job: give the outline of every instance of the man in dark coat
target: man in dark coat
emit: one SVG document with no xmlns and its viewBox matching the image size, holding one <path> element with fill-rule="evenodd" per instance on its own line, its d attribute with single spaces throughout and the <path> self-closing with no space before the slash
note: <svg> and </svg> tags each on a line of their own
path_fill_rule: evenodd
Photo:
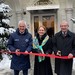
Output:
<svg viewBox="0 0 75 75">
<path fill-rule="evenodd" d="M 16 54 L 13 54 L 12 57 L 11 65 L 11 69 L 14 69 L 14 75 L 19 75 L 19 71 L 22 70 L 23 71 L 23 75 L 28 75 L 28 69 L 30 68 L 30 64 L 29 55 L 25 55 L 18 53 L 21 52 L 30 52 L 32 48 L 32 36 L 31 35 L 26 28 L 26 23 L 22 20 L 20 21 L 19 22 L 18 27 L 16 31 L 17 32 L 12 33 L 10 36 L 8 43 L 8 47 L 11 52 L 16 52 Z"/>
<path fill-rule="evenodd" d="M 67 61 L 66 59 L 55 59 L 55 73 L 57 73 L 57 75 L 72 75 L 72 65 L 73 61 L 72 57 L 74 56 L 75 52 L 75 34 L 69 31 L 68 28 L 69 26 L 67 22 L 65 21 L 63 21 L 60 26 L 61 30 L 60 32 L 56 33 L 54 37 L 53 38 L 53 48 L 56 55 L 61 56 L 68 56 L 68 57 Z"/>
</svg>

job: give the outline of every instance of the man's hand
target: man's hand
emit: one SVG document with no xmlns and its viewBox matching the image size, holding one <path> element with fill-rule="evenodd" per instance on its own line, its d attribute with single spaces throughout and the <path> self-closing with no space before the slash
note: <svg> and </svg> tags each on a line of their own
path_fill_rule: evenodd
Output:
<svg viewBox="0 0 75 75">
<path fill-rule="evenodd" d="M 28 53 L 27 49 L 25 52 L 26 53 Z M 23 55 L 27 55 L 29 54 L 25 54 Z"/>
<path fill-rule="evenodd" d="M 20 50 L 21 49 L 16 49 L 16 55 L 19 56 L 20 56 L 20 52 L 19 54 Z"/>
<path fill-rule="evenodd" d="M 57 54 L 59 56 L 61 56 L 61 51 L 58 51 Z"/>
<path fill-rule="evenodd" d="M 28 51 L 25 51 L 25 53 L 28 53 Z"/>
<path fill-rule="evenodd" d="M 69 59 L 73 58 L 73 54 L 71 52 L 68 56 Z"/>
</svg>

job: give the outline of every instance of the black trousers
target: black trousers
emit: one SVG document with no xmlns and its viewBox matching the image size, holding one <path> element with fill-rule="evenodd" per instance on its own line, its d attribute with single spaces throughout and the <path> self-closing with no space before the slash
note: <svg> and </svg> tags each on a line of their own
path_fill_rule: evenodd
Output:
<svg viewBox="0 0 75 75">
<path fill-rule="evenodd" d="M 14 70 L 14 75 L 19 75 L 20 70 Z M 21 70 L 23 71 L 23 75 L 28 75 L 28 70 Z"/>
</svg>

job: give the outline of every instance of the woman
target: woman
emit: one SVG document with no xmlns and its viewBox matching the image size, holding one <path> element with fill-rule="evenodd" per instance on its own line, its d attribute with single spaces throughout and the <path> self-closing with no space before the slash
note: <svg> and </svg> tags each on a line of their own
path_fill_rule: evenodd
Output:
<svg viewBox="0 0 75 75">
<path fill-rule="evenodd" d="M 51 38 L 49 38 L 49 37 L 46 33 L 46 28 L 44 26 L 40 26 L 38 30 L 38 32 L 36 36 L 33 40 L 33 52 L 42 53 L 43 53 L 47 54 L 52 53 L 52 45 Z M 34 70 L 34 75 L 53 75 L 52 70 L 50 59 L 49 57 L 45 57 L 35 56 Z"/>
</svg>

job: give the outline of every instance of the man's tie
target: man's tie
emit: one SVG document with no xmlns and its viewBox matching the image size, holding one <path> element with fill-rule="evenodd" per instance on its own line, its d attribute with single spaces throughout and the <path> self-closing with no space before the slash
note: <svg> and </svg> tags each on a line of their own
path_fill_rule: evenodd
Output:
<svg viewBox="0 0 75 75">
<path fill-rule="evenodd" d="M 67 35 L 67 32 L 62 32 L 64 37 Z"/>
</svg>

